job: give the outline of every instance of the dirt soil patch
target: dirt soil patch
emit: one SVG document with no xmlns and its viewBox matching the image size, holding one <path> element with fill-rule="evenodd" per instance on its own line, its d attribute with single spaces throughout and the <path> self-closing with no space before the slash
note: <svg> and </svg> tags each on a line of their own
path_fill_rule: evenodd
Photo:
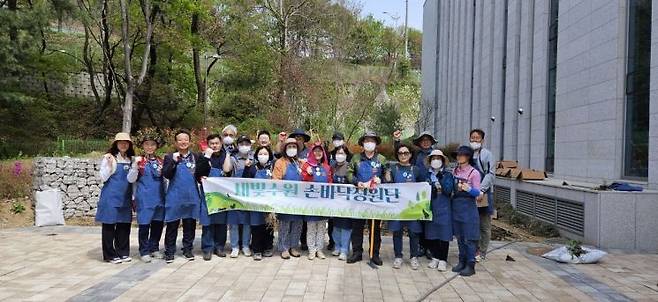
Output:
<svg viewBox="0 0 658 302">
<path fill-rule="evenodd" d="M 34 225 L 34 209 L 31 200 L 28 198 L 20 198 L 16 199 L 7 199 L 0 201 L 0 229 L 21 227 L 25 227 Z"/>
</svg>

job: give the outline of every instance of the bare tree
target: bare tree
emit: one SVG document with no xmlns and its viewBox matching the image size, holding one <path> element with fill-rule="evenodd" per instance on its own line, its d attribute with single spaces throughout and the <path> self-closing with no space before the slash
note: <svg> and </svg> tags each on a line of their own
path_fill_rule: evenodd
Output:
<svg viewBox="0 0 658 302">
<path fill-rule="evenodd" d="M 122 108 L 123 112 L 122 132 L 130 132 L 132 124 L 133 98 L 136 87 L 142 84 L 146 75 L 149 63 L 150 50 L 152 42 L 152 38 L 154 27 L 154 20 L 157 16 L 158 11 L 157 6 L 151 6 L 149 0 L 139 0 L 142 13 L 146 26 L 146 34 L 144 38 L 144 52 L 142 56 L 141 69 L 136 80 L 133 78 L 132 69 L 132 49 L 129 32 L 129 9 L 126 0 L 120 0 L 121 15 L 122 21 L 122 33 L 124 52 L 124 69 L 126 86 L 125 93 L 124 104 Z"/>
</svg>

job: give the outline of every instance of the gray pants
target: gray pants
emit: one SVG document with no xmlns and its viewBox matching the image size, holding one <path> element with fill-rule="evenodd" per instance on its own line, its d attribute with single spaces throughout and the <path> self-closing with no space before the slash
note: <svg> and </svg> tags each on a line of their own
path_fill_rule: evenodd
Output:
<svg viewBox="0 0 658 302">
<path fill-rule="evenodd" d="M 480 213 L 480 231 L 479 250 L 481 254 L 486 254 L 489 246 L 491 235 L 491 219 L 492 219 L 490 215 L 486 213 Z"/>
<path fill-rule="evenodd" d="M 325 236 L 327 232 L 326 227 L 327 229 L 327 220 L 322 220 L 318 221 L 311 221 L 307 222 L 307 244 L 309 252 L 316 252 L 324 248 Z"/>
<path fill-rule="evenodd" d="M 302 229 L 302 223 L 304 223 L 301 220 L 297 221 L 279 221 L 278 234 L 278 250 L 281 252 L 289 250 L 287 249 L 298 247 L 299 245 Z"/>
</svg>

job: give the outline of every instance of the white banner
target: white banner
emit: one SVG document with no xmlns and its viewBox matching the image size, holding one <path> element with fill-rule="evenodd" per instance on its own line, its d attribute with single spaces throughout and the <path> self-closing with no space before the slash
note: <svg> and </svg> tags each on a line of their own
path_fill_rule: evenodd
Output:
<svg viewBox="0 0 658 302">
<path fill-rule="evenodd" d="M 211 214 L 227 210 L 241 210 L 315 216 L 391 220 L 431 220 L 432 216 L 430 206 L 431 189 L 428 183 L 406 183 L 382 184 L 373 189 L 358 189 L 354 185 L 258 179 L 218 177 L 210 177 L 202 181 L 209 213 Z"/>
</svg>

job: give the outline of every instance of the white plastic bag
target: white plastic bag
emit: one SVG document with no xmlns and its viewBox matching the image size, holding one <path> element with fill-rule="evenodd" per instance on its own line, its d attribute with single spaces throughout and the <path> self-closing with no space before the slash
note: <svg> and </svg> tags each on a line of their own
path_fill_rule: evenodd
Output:
<svg viewBox="0 0 658 302">
<path fill-rule="evenodd" d="M 40 191 L 35 192 L 36 205 L 35 208 L 35 226 L 65 225 L 62 207 L 61 196 L 61 192 L 55 188 L 50 190 Z"/>
<path fill-rule="evenodd" d="M 542 257 L 563 263 L 581 264 L 585 264 L 596 263 L 606 255 L 608 254 L 603 251 L 595 249 L 584 247 L 582 249 L 587 252 L 577 257 L 571 255 L 566 246 L 562 246 L 542 255 Z"/>
</svg>

